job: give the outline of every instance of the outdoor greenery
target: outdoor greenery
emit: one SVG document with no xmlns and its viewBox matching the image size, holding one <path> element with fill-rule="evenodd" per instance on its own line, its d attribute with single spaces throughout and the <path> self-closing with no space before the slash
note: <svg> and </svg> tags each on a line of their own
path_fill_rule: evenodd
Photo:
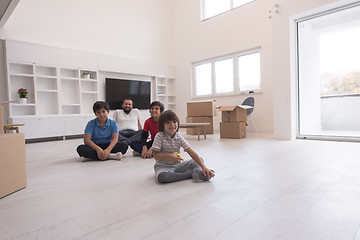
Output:
<svg viewBox="0 0 360 240">
<path fill-rule="evenodd" d="M 360 93 L 360 71 L 356 71 L 356 72 L 347 73 L 339 75 L 331 74 L 327 74 L 322 76 L 321 83 L 321 96 L 328 95 L 334 95 L 353 94 Z"/>
</svg>

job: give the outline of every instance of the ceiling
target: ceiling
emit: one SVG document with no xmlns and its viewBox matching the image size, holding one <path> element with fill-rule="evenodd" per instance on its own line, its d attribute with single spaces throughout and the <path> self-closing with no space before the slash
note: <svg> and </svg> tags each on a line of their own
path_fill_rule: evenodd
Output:
<svg viewBox="0 0 360 240">
<path fill-rule="evenodd" d="M 13 11 L 20 0 L 0 0 L 0 27 L 3 27 Z"/>
</svg>

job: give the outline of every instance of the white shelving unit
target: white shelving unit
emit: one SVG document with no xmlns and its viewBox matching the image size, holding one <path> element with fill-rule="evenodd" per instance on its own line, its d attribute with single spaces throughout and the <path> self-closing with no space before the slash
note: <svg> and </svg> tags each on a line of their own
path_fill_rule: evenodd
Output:
<svg viewBox="0 0 360 240">
<path fill-rule="evenodd" d="M 17 93 L 18 89 L 25 88 L 28 90 L 28 103 L 24 104 L 14 103 L 10 104 L 10 118 L 17 116 L 40 116 L 57 115 L 80 114 L 92 114 L 92 105 L 98 98 L 98 82 L 97 78 L 98 74 L 96 70 L 87 70 L 71 68 L 63 68 L 55 66 L 46 66 L 37 64 L 8 62 L 8 81 L 10 101 L 18 101 L 19 97 Z M 84 76 L 84 73 L 89 73 L 88 77 Z"/>
<path fill-rule="evenodd" d="M 17 91 L 21 88 L 26 88 L 28 92 L 28 100 L 27 104 L 21 104 L 16 102 L 10 104 L 9 118 L 12 123 L 25 123 L 24 130 L 26 134 L 26 139 L 32 138 L 58 136 L 81 134 L 87 121 L 93 118 L 92 106 L 94 102 L 98 100 L 98 72 L 94 70 L 67 68 L 30 63 L 8 62 L 8 93 L 10 101 L 18 101 L 19 97 Z M 84 73 L 89 73 L 89 77 L 85 76 Z M 37 125 L 36 132 L 32 129 Z M 44 129 L 43 133 L 41 129 Z"/>
<path fill-rule="evenodd" d="M 8 123 L 22 123 L 26 125 L 19 130 L 24 132 L 26 139 L 82 134 L 87 122 L 95 117 L 92 111 L 92 104 L 99 99 L 99 96 L 104 97 L 98 93 L 103 91 L 102 79 L 99 79 L 99 71 L 106 73 L 111 77 L 114 73 L 146 76 L 150 78 L 154 76 L 166 76 L 164 77 L 153 77 L 152 84 L 152 100 L 157 100 L 163 101 L 167 109 L 175 109 L 174 85 L 175 80 L 167 77 L 175 77 L 175 67 L 144 62 L 133 59 L 117 57 L 46 46 L 35 44 L 6 40 L 4 53 L 7 63 L 8 100 L 15 101 L 9 105 L 9 110 L 6 115 Z M 19 97 L 17 93 L 19 88 L 26 88 L 28 92 L 28 104 L 17 103 Z M 159 79 L 159 86 L 156 84 Z"/>
<path fill-rule="evenodd" d="M 165 107 L 165 109 L 174 110 L 175 112 L 176 108 L 175 89 L 175 79 L 173 78 L 159 77 L 155 77 L 153 82 L 155 87 L 153 93 L 154 99 L 163 103 Z"/>
</svg>

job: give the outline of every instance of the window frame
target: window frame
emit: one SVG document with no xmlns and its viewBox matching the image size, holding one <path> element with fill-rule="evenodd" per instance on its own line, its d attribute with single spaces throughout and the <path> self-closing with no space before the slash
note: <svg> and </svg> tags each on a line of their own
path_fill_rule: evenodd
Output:
<svg viewBox="0 0 360 240">
<path fill-rule="evenodd" d="M 239 93 L 249 93 L 249 91 L 257 92 L 261 92 L 262 88 L 262 79 L 261 54 L 260 48 L 259 47 L 258 51 L 250 51 L 242 52 L 242 53 L 237 55 L 236 57 L 237 61 L 237 66 L 236 64 L 237 70 L 236 75 L 237 73 L 236 79 L 237 77 L 237 82 L 236 87 Z M 255 53 L 259 53 L 259 68 L 260 80 L 259 89 L 244 90 L 240 90 L 240 78 L 238 70 L 238 57 L 250 55 Z"/>
<path fill-rule="evenodd" d="M 251 92 L 258 93 L 262 91 L 262 80 L 261 47 L 253 48 L 233 53 L 198 61 L 192 63 L 192 98 L 202 98 L 213 97 L 232 96 L 242 94 L 247 94 Z M 238 61 L 238 57 L 245 56 L 254 53 L 260 53 L 260 67 L 259 65 L 260 73 L 260 88 L 258 89 L 244 90 L 240 90 L 239 77 Z M 233 91 L 225 93 L 216 93 L 215 65 L 215 62 L 221 60 L 230 59 L 228 58 L 233 58 Z M 211 63 L 211 83 L 212 89 L 211 94 L 201 95 L 197 95 L 196 82 L 197 84 L 196 75 L 196 67 L 203 64 L 208 64 L 206 63 Z"/>
<path fill-rule="evenodd" d="M 251 1 L 244 4 L 237 6 L 235 6 L 234 1 L 236 0 L 228 0 L 226 1 L 230 1 L 230 9 L 223 12 L 219 12 L 218 14 L 210 16 L 211 17 L 205 17 L 205 12 L 206 1 L 208 0 L 200 0 L 200 15 L 201 21 L 203 21 L 214 17 L 219 15 L 230 11 L 236 8 L 244 6 L 253 2 L 257 0 L 249 0 Z M 222 0 L 224 1 L 226 0 Z"/>
</svg>

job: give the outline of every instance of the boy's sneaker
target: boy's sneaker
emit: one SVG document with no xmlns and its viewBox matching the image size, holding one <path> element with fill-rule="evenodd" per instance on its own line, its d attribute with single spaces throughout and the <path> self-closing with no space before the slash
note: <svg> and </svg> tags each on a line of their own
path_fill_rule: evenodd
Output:
<svg viewBox="0 0 360 240">
<path fill-rule="evenodd" d="M 120 152 L 116 152 L 118 153 L 111 153 L 109 157 L 109 159 L 116 160 L 121 160 L 123 156 L 124 155 Z"/>
<path fill-rule="evenodd" d="M 135 151 L 133 151 L 133 156 L 137 157 L 140 156 L 141 156 L 141 154 Z"/>
</svg>

